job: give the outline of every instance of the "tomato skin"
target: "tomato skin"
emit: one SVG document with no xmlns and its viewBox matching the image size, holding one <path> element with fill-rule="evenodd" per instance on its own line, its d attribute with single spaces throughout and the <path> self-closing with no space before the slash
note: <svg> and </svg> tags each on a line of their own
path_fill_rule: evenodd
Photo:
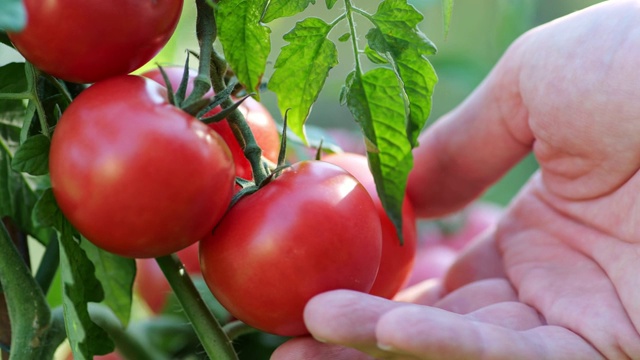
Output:
<svg viewBox="0 0 640 360">
<path fill-rule="evenodd" d="M 227 146 L 215 132 L 191 116 L 168 103 L 165 89 L 156 83 L 142 77 L 125 75 L 94 84 L 78 96 L 63 114 L 54 132 L 50 152 L 50 175 L 54 195 L 63 213 L 77 230 L 97 246 L 122 256 L 139 258 L 163 256 L 177 251 L 194 243 L 210 232 L 226 210 L 234 190 L 234 166 Z"/>
<path fill-rule="evenodd" d="M 27 24 L 24 30 L 18 33 L 7 33 L 10 39 L 21 54 L 39 69 L 54 76 L 68 81 L 80 83 L 91 83 L 114 76 L 127 74 L 143 65 L 156 55 L 167 42 L 176 28 L 183 6 L 183 0 L 164 0 L 148 1 L 128 0 L 115 2 L 110 1 L 62 0 L 49 0 L 44 3 L 40 0 L 24 0 L 27 16 Z"/>
<path fill-rule="evenodd" d="M 274 163 L 277 163 L 280 146 L 280 138 L 278 129 L 274 120 L 270 113 L 261 103 L 250 97 L 244 100 L 242 104 L 238 108 L 242 113 L 254 136 L 258 145 L 263 151 L 263 157 Z M 246 158 L 242 149 L 235 137 L 227 120 L 226 119 L 218 122 L 209 124 L 210 127 L 220 134 L 230 148 L 236 167 L 236 176 L 249 180 L 253 178 L 253 174 L 250 163 Z M 184 69 L 180 67 L 171 66 L 163 68 L 175 92 L 178 87 L 182 78 Z M 166 84 L 159 69 L 156 68 L 141 74 L 163 85 Z M 193 89 L 193 85 L 192 81 L 197 75 L 196 71 L 190 69 L 189 78 L 190 80 L 187 86 L 186 95 L 190 94 Z M 210 117 L 220 112 L 223 109 L 219 106 L 206 113 L 204 117 Z M 211 91 L 205 96 L 213 96 L 213 92 Z"/>
<path fill-rule="evenodd" d="M 338 153 L 324 156 L 322 160 L 339 166 L 352 174 L 360 182 L 364 185 L 374 201 L 380 220 L 382 228 L 382 257 L 379 271 L 370 293 L 374 295 L 390 299 L 406 284 L 412 271 L 416 255 L 417 238 L 416 221 L 413 207 L 406 195 L 402 209 L 404 245 L 401 246 L 396 232 L 395 227 L 387 215 L 378 196 L 373 177 L 369 169 L 366 156 L 352 153 Z"/>
<path fill-rule="evenodd" d="M 200 241 L 200 263 L 205 281 L 216 298 L 236 318 L 263 331 L 284 336 L 296 336 L 308 333 L 303 321 L 303 309 L 308 300 L 319 293 L 336 289 L 348 289 L 367 292 L 373 283 L 380 263 L 381 240 L 379 220 L 373 203 L 365 188 L 345 171 L 334 165 L 317 161 L 304 161 L 292 165 L 279 176 L 256 192 L 243 198 L 227 212 L 212 234 Z"/>
</svg>

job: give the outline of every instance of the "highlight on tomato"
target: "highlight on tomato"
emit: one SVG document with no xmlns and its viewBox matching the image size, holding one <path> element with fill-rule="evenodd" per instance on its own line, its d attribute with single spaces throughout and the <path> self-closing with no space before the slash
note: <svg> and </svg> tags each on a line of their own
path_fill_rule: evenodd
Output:
<svg viewBox="0 0 640 360">
<path fill-rule="evenodd" d="M 163 256 L 180 250 L 194 243 L 211 231 L 227 209 L 234 191 L 234 166 L 229 149 L 217 133 L 201 122 L 168 102 L 165 88 L 144 77 L 125 75 L 96 83 L 80 94 L 62 115 L 54 131 L 50 151 L 50 175 L 54 195 L 62 212 L 79 232 L 98 247 L 122 256 L 140 258 Z"/>
</svg>

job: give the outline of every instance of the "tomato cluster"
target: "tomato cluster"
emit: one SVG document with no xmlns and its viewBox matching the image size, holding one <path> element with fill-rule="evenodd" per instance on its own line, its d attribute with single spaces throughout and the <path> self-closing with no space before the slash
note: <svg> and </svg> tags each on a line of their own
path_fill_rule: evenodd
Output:
<svg viewBox="0 0 640 360">
<path fill-rule="evenodd" d="M 415 220 L 411 204 L 405 200 L 402 247 L 394 227 L 383 209 L 364 155 L 339 154 L 323 160 L 300 161 L 273 173 L 250 194 L 229 205 L 237 189 L 235 178 L 253 179 L 252 168 L 226 119 L 208 125 L 171 103 L 160 70 L 152 70 L 140 76 L 127 75 L 153 57 L 171 36 L 182 10 L 182 0 L 124 1 L 114 4 L 69 0 L 48 1 L 46 6 L 35 0 L 24 0 L 29 20 L 24 31 L 8 35 L 17 49 L 40 70 L 69 82 L 92 83 L 66 107 L 54 130 L 49 156 L 52 191 L 63 214 L 84 237 L 106 251 L 137 259 L 142 278 L 148 263 L 141 259 L 158 257 L 177 252 L 191 273 L 200 271 L 212 293 L 235 317 L 259 329 L 279 335 L 294 336 L 307 333 L 302 316 L 304 306 L 311 297 L 332 289 L 350 289 L 390 298 L 405 284 L 415 253 Z M 249 97 L 239 106 L 262 152 L 265 164 L 277 164 L 281 139 L 273 118 L 260 103 Z M 165 280 L 148 277 L 138 281 L 138 289 L 155 288 L 157 301 L 148 300 L 153 311 L 160 311 L 167 288 Z M 177 88 L 183 76 L 183 68 L 168 67 L 165 72 L 173 90 Z M 208 117 L 222 111 L 218 106 L 203 116 Z M 190 72 L 189 87 L 196 74 Z"/>
</svg>

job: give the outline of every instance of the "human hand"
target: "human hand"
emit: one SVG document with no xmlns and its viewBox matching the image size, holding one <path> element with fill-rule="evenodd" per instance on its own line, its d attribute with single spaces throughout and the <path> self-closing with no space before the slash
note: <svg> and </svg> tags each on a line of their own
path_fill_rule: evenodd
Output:
<svg viewBox="0 0 640 360">
<path fill-rule="evenodd" d="M 514 200 L 496 227 L 479 239 L 457 260 L 442 283 L 431 281 L 417 285 L 391 301 L 348 291 L 335 291 L 319 295 L 310 301 L 305 311 L 305 322 L 314 338 L 296 338 L 282 345 L 271 359 L 368 359 L 372 357 L 391 359 L 640 359 L 640 291 L 638 276 L 640 272 L 640 70 L 640 1 L 623 0 L 605 2 L 532 30 L 515 42 L 483 83 L 464 103 L 424 132 L 409 183 L 409 193 L 419 215 L 434 218 L 455 211 L 475 198 L 532 150 L 541 167 Z"/>
</svg>

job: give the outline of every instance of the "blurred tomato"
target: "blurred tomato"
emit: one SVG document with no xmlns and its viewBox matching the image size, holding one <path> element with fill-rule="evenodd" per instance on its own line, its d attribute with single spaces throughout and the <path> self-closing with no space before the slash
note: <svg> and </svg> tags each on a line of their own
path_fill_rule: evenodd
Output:
<svg viewBox="0 0 640 360">
<path fill-rule="evenodd" d="M 155 260 L 156 259 L 136 259 L 137 271 L 135 282 L 135 288 L 141 297 L 147 304 L 154 314 L 161 313 L 167 301 L 168 296 L 171 292 L 171 288 L 162 271 Z M 199 243 L 195 243 L 177 253 L 180 259 L 183 263 L 188 274 L 195 275 L 201 275 L 199 263 L 198 252 Z"/>
</svg>

